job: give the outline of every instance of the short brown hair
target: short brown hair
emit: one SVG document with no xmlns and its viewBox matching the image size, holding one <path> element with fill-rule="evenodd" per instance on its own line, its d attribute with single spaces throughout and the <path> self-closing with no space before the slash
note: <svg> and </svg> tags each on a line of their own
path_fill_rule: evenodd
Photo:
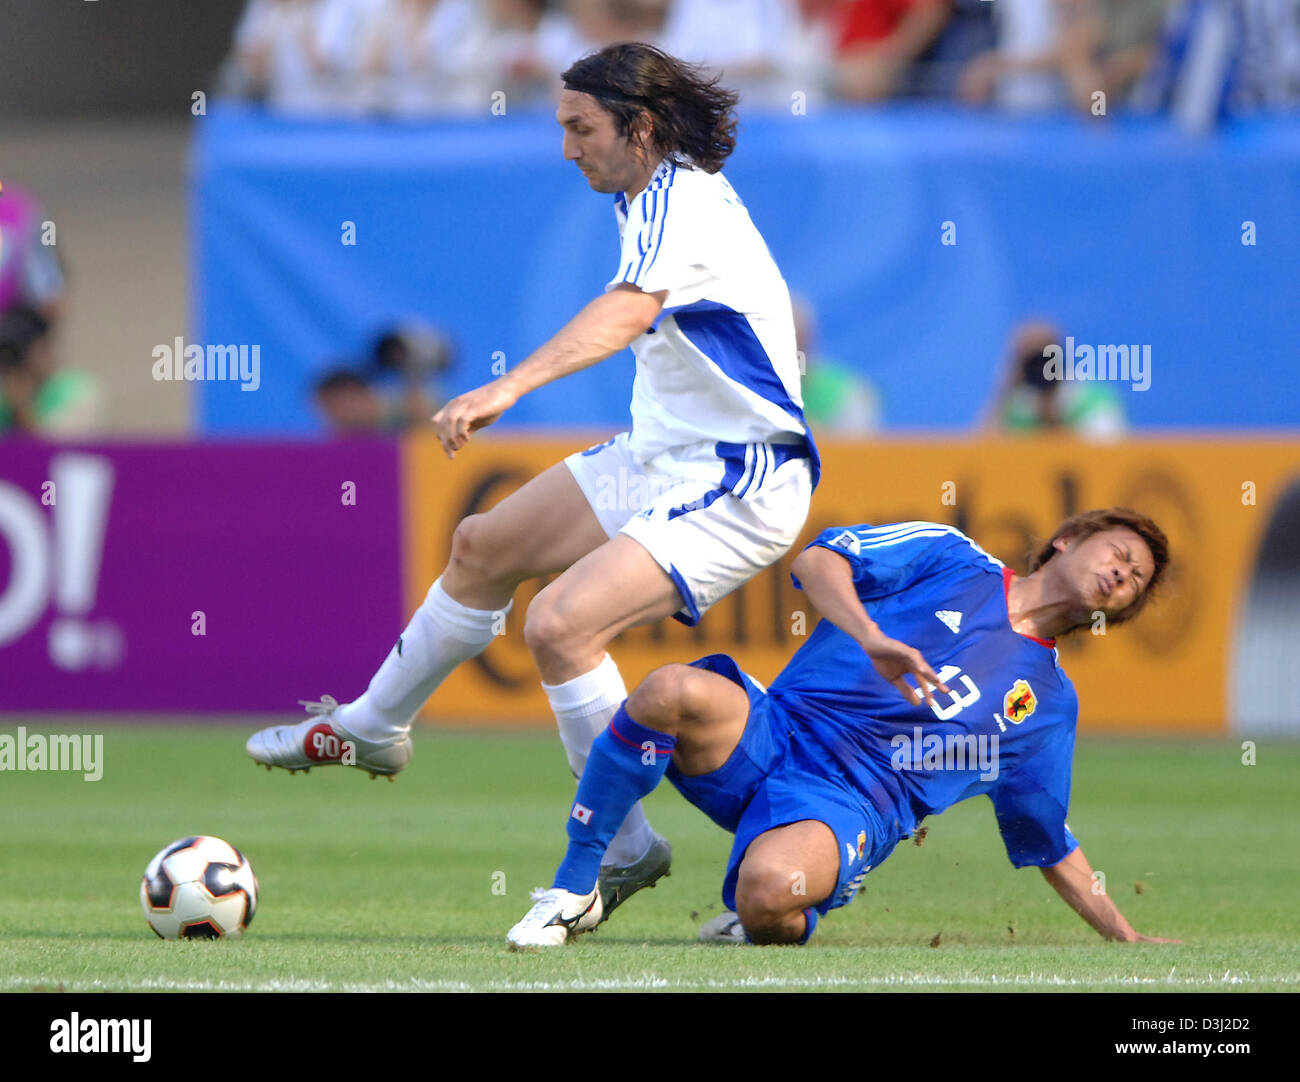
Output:
<svg viewBox="0 0 1300 1082">
<path fill-rule="evenodd" d="M 1151 518 L 1131 508 L 1115 506 L 1110 508 L 1086 511 L 1073 515 L 1060 524 L 1052 536 L 1030 559 L 1029 568 L 1031 573 L 1038 570 L 1056 554 L 1055 541 L 1067 538 L 1082 540 L 1096 533 L 1115 528 L 1129 528 L 1145 541 L 1153 557 L 1154 569 L 1149 582 L 1128 607 L 1110 619 L 1111 624 L 1122 623 L 1135 617 L 1143 608 L 1166 571 L 1170 561 L 1169 543 L 1165 534 Z"/>
</svg>

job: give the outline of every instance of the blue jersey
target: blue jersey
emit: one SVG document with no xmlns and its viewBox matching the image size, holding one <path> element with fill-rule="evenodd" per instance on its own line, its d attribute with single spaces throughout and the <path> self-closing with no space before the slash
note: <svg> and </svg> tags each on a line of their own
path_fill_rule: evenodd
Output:
<svg viewBox="0 0 1300 1082">
<path fill-rule="evenodd" d="M 1077 708 L 1075 690 L 1060 665 L 1053 642 L 1020 635 L 1011 629 L 1006 597 L 1013 573 L 952 526 L 925 522 L 829 529 L 809 545 L 825 547 L 849 561 L 858 595 L 884 633 L 919 650 L 951 692 L 934 692 L 936 707 L 910 703 L 878 673 L 855 640 L 825 619 L 768 690 L 773 700 L 800 720 L 800 728 L 879 812 L 887 834 L 872 846 L 874 867 L 924 818 L 980 793 L 991 797 L 1009 858 L 1015 866 L 1054 866 L 1077 846 L 1066 824 Z"/>
</svg>

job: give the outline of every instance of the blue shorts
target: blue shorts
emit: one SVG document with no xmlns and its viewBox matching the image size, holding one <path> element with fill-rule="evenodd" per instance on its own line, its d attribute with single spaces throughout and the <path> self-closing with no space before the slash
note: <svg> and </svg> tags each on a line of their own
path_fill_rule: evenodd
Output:
<svg viewBox="0 0 1300 1082">
<path fill-rule="evenodd" d="M 822 914 L 851 902 L 870 867 L 870 856 L 885 834 L 876 808 L 852 786 L 818 744 L 801 735 L 796 718 L 781 707 L 727 655 L 714 654 L 692 662 L 691 666 L 720 674 L 745 689 L 751 702 L 748 720 L 739 745 L 721 768 L 706 775 L 685 776 L 670 763 L 666 776 L 686 799 L 735 836 L 721 895 L 727 908 L 733 910 L 740 865 L 750 844 L 767 831 L 802 820 L 820 821 L 830 828 L 839 842 L 840 869 L 837 884 L 829 897 L 812 907 Z"/>
</svg>

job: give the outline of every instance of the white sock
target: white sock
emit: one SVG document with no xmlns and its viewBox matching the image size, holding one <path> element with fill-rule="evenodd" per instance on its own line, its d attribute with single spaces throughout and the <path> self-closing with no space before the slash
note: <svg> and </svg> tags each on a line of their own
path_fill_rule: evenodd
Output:
<svg viewBox="0 0 1300 1082">
<path fill-rule="evenodd" d="M 576 777 L 581 777 L 593 741 L 608 725 L 628 695 L 614 660 L 607 653 L 600 665 L 590 672 L 559 685 L 542 684 L 556 718 L 568 761 Z M 633 863 L 646 853 L 656 836 L 638 802 L 629 813 L 606 851 L 604 863 L 622 866 Z"/>
<path fill-rule="evenodd" d="M 390 742 L 407 732 L 420 708 L 457 665 L 478 655 L 491 643 L 512 603 L 497 611 L 470 609 L 458 603 L 443 590 L 440 578 L 434 582 L 396 644 L 370 682 L 368 689 L 356 700 L 339 708 L 334 716 L 352 734 L 368 741 Z"/>
</svg>

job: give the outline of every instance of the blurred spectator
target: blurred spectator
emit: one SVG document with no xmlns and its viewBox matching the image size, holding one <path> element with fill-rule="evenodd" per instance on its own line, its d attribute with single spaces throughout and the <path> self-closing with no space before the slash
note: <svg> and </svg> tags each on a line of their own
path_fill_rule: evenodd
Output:
<svg viewBox="0 0 1300 1082">
<path fill-rule="evenodd" d="M 1048 109 L 1070 104 L 1084 111 L 1096 111 L 1097 101 L 1105 102 L 1103 110 L 1124 99 L 1149 64 L 1166 10 L 1174 0 L 999 0 L 994 9 L 997 38 L 996 47 L 972 59 L 961 79 L 959 94 L 974 104 L 992 100 L 1003 107 L 1019 110 Z M 1101 91 L 1105 99 L 1093 97 Z"/>
<path fill-rule="evenodd" d="M 371 5 L 363 30 L 360 70 L 364 86 L 358 96 L 364 108 L 399 115 L 417 115 L 438 112 L 486 112 L 490 104 L 491 75 L 486 58 L 490 27 L 483 9 L 471 0 L 347 0 L 352 3 L 367 2 Z"/>
<path fill-rule="evenodd" d="M 992 11 L 995 5 L 986 0 L 951 0 L 951 12 L 948 20 L 931 46 L 920 55 L 900 84 L 900 92 L 909 96 L 950 100 L 956 98 L 962 73 L 974 57 L 993 48 L 996 40 Z"/>
<path fill-rule="evenodd" d="M 654 43 L 662 20 L 663 4 L 658 0 L 562 0 L 551 14 L 544 18 L 538 28 L 538 53 L 546 69 L 554 72 L 554 86 L 557 96 L 560 85 L 559 74 L 588 52 L 619 41 L 644 40 Z"/>
<path fill-rule="evenodd" d="M 55 359 L 50 322 L 34 308 L 19 305 L 0 315 L 0 435 L 18 432 L 64 438 L 93 434 L 100 422 L 101 403 L 95 380 L 88 373 L 58 369 Z"/>
<path fill-rule="evenodd" d="M 1293 109 L 1300 105 L 1300 0 L 1186 0 L 1169 14 L 1150 70 L 1135 92 L 1135 102 L 1144 109 L 1167 109 L 1184 128 L 1203 131 L 1228 115 L 1266 109 Z"/>
<path fill-rule="evenodd" d="M 100 399 L 94 379 L 86 373 L 61 370 L 56 365 L 54 328 L 64 309 L 65 278 L 55 245 L 46 243 L 44 216 L 34 195 L 10 183 L 0 190 L 0 434 L 19 432 L 56 436 L 74 436 L 92 433 L 100 421 Z"/>
<path fill-rule="evenodd" d="M 1300 103 L 1300 0 L 1242 0 L 1239 47 L 1239 67 L 1231 105 L 1240 112 L 1260 108 L 1296 108 Z"/>
<path fill-rule="evenodd" d="M 559 6 L 564 7 L 581 34 L 599 47 L 620 41 L 636 40 L 655 41 L 663 31 L 665 16 L 672 5 L 680 1 L 652 0 L 564 0 Z"/>
<path fill-rule="evenodd" d="M 659 41 L 665 31 L 668 14 L 679 0 L 606 0 L 615 18 L 622 23 L 626 33 L 623 40 L 637 40 L 653 43 Z"/>
<path fill-rule="evenodd" d="M 339 87 L 321 50 L 319 18 L 324 7 L 322 0 L 250 0 L 235 31 L 233 80 L 242 94 L 264 101 L 273 108 L 285 111 L 323 113 L 337 110 L 342 104 Z"/>
<path fill-rule="evenodd" d="M 808 89 L 808 78 L 796 73 L 801 61 L 799 49 L 803 36 L 799 10 L 794 0 L 674 0 L 669 10 L 661 46 L 668 53 L 693 63 L 701 63 L 722 74 L 727 86 L 740 92 L 743 103 L 789 104 L 792 89 Z"/>
<path fill-rule="evenodd" d="M 1143 100 L 1183 117 L 1300 100 L 1300 0 L 924 0 L 250 0 L 236 32 L 229 85 L 279 110 L 300 113 L 379 112 L 406 115 L 488 111 L 498 90 L 513 104 L 555 100 L 561 72 L 583 54 L 615 41 L 642 40 L 718 71 L 749 105 L 788 106 L 796 90 L 815 101 L 823 92 L 862 103 L 899 96 L 990 102 L 1015 111 L 1074 106 L 1098 112 L 1096 94 L 1104 91 L 1108 108 L 1124 100 L 1155 62 L 1158 75 L 1143 82 Z M 1159 31 L 1172 7 L 1163 44 Z"/>
<path fill-rule="evenodd" d="M 898 90 L 912 63 L 930 48 L 947 22 L 951 13 L 951 0 L 847 0 L 841 5 L 837 43 L 836 85 L 840 96 L 848 100 L 871 101 L 888 98 Z"/>
<path fill-rule="evenodd" d="M 454 363 L 454 350 L 449 338 L 423 323 L 406 323 L 384 332 L 375 340 L 370 356 L 360 364 L 336 367 L 317 382 L 314 397 L 334 430 L 340 432 L 395 432 L 426 425 L 444 400 L 437 381 Z"/>
<path fill-rule="evenodd" d="M 1177 0 L 1093 0 L 1081 27 L 1080 63 L 1071 96 L 1076 103 L 1085 106 L 1093 89 L 1101 88 L 1111 100 L 1122 101 L 1126 99 L 1139 79 L 1150 68 L 1165 17 Z M 1083 76 L 1083 85 L 1078 84 L 1079 74 Z"/>
<path fill-rule="evenodd" d="M 261 101 L 277 111 L 300 114 L 378 113 L 408 116 L 489 111 L 494 91 L 504 91 L 511 104 L 554 99 L 560 88 L 559 73 L 588 51 L 619 40 L 658 40 L 668 8 L 668 0 L 248 0 L 222 80 L 226 93 Z"/>
<path fill-rule="evenodd" d="M 560 74 L 584 54 L 614 42 L 628 40 L 657 41 L 662 27 L 667 0 L 570 0 L 566 3 L 549 3 L 545 0 L 490 0 L 486 6 L 488 36 L 483 51 L 483 62 L 490 72 L 491 88 L 504 90 L 509 101 L 555 101 L 561 88 Z"/>
<path fill-rule="evenodd" d="M 427 40 L 428 26 L 436 0 L 374 0 L 363 11 L 360 0 L 352 0 L 351 13 L 356 22 L 349 36 L 342 32 L 343 18 L 336 20 L 325 46 L 333 61 L 342 71 L 352 70 L 352 84 L 347 94 L 356 109 L 367 112 L 402 114 L 426 112 L 433 108 L 433 90 L 427 77 L 431 58 Z"/>
<path fill-rule="evenodd" d="M 429 388 L 431 392 L 436 388 L 437 380 L 453 366 L 455 357 L 454 346 L 447 336 L 432 326 L 418 321 L 408 321 L 386 330 L 375 340 L 369 364 L 373 374 L 380 379 L 396 379 L 408 386 L 412 385 Z"/>
<path fill-rule="evenodd" d="M 410 427 L 412 420 L 404 409 L 397 409 L 378 392 L 358 370 L 342 367 L 330 371 L 317 382 L 315 389 L 316 402 L 326 417 L 332 431 L 339 434 L 376 434 L 400 432 Z"/>
<path fill-rule="evenodd" d="M 986 423 L 989 427 L 1013 434 L 1065 431 L 1090 439 L 1103 440 L 1118 438 L 1127 428 L 1122 402 L 1110 384 L 1093 380 L 1060 380 L 1047 378 L 1046 369 L 1049 358 L 1044 354 L 1052 345 L 1062 349 L 1066 340 L 1059 327 L 1044 321 L 1029 321 L 1016 328 L 1011 337 L 1009 356 L 1002 383 Z"/>
<path fill-rule="evenodd" d="M 320 0 L 313 21 L 313 48 L 319 64 L 322 82 L 326 86 L 333 113 L 355 113 L 377 107 L 382 89 L 366 68 L 367 52 L 376 25 L 393 17 L 391 0 Z"/>
<path fill-rule="evenodd" d="M 962 76 L 959 93 L 964 100 L 974 103 L 993 101 L 1002 107 L 1018 110 L 1046 109 L 1062 106 L 1067 98 L 1060 72 L 1065 60 L 1063 20 L 1071 9 L 1071 0 L 998 0 L 994 13 L 997 34 L 995 48 L 974 58 Z"/>
<path fill-rule="evenodd" d="M 0 314 L 21 306 L 33 308 L 48 321 L 55 318 L 64 289 L 64 277 L 56 246 L 46 243 L 42 210 L 33 194 L 12 184 L 6 184 L 0 191 Z"/>
<path fill-rule="evenodd" d="M 843 436 L 866 435 L 880 428 L 880 396 L 870 382 L 850 367 L 822 356 L 818 351 L 818 329 L 814 312 L 806 300 L 797 297 L 792 300 L 797 344 L 802 360 L 802 394 L 805 416 L 816 434 L 826 433 Z"/>
<path fill-rule="evenodd" d="M 491 73 L 492 89 L 504 90 L 508 102 L 525 102 L 549 99 L 560 88 L 559 71 L 545 61 L 540 39 L 548 18 L 546 0 L 490 0 L 487 6 L 490 31 L 485 61 Z"/>
</svg>

